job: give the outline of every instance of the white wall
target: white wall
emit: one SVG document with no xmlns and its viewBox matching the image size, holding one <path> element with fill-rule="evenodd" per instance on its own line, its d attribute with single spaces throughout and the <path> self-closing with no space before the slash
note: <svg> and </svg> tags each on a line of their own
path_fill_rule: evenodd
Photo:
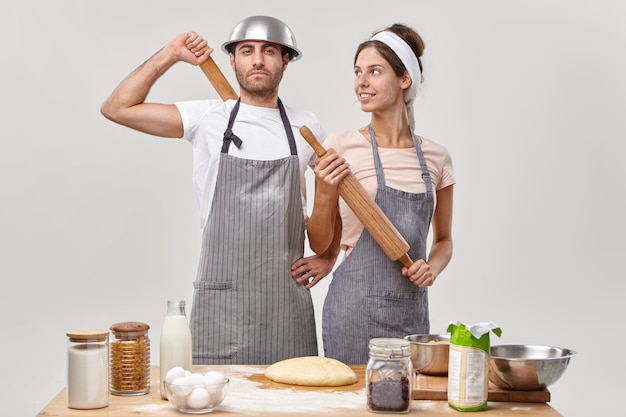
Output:
<svg viewBox="0 0 626 417">
<path fill-rule="evenodd" d="M 617 346 L 624 313 L 624 273 L 620 261 L 624 247 L 624 144 L 626 7 L 621 1 L 406 1 L 402 2 L 348 1 L 286 2 L 282 0 L 222 2 L 198 1 L 110 1 L 11 0 L 0 3 L 0 30 L 2 34 L 0 114 L 1 126 L 0 282 L 3 379 L 0 400 L 6 416 L 34 416 L 65 384 L 65 331 L 76 328 L 106 328 L 117 321 L 138 320 L 152 325 L 153 363 L 158 361 L 158 341 L 167 298 L 191 299 L 199 248 L 199 220 L 191 185 L 190 145 L 179 141 L 153 138 L 110 123 L 99 114 L 99 105 L 123 77 L 179 33 L 195 29 L 217 46 L 223 42 L 236 22 L 251 14 L 268 14 L 284 19 L 294 30 L 305 58 L 289 67 L 280 95 L 291 106 L 315 110 L 329 131 L 355 128 L 368 122 L 353 98 L 351 65 L 356 46 L 374 30 L 398 21 L 414 26 L 425 38 L 425 88 L 417 109 L 418 133 L 447 145 L 453 156 L 457 179 L 454 220 L 455 253 L 451 264 L 431 291 L 432 331 L 444 332 L 449 321 L 493 321 L 501 325 L 505 335 L 492 343 L 525 343 L 559 345 L 579 351 L 563 378 L 551 387 L 553 407 L 567 416 L 615 415 L 626 368 Z M 151 93 L 150 100 L 169 101 L 217 96 L 199 69 L 180 63 L 162 78 Z M 319 310 L 326 291 L 327 281 L 312 290 Z M 225 54 L 218 50 L 214 58 L 232 81 Z"/>
</svg>

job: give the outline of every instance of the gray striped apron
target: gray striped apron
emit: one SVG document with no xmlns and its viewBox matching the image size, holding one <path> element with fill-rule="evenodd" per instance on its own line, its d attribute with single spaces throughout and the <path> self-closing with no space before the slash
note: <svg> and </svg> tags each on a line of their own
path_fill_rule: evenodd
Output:
<svg viewBox="0 0 626 417">
<path fill-rule="evenodd" d="M 334 358 L 348 364 L 365 364 L 368 360 L 368 341 L 375 337 L 403 337 L 408 334 L 429 333 L 429 319 L 427 289 L 418 287 L 401 274 L 402 264 L 398 261 L 391 261 L 365 228 L 352 251 L 334 272 L 324 304 L 322 333 L 325 356 Z M 414 134 L 413 139 L 426 188 L 425 193 L 411 193 L 385 186 L 384 172 L 378 152 L 374 132 L 370 125 L 370 133 L 377 180 L 376 202 L 410 245 L 409 254 L 413 260 L 426 259 L 427 237 L 434 208 L 434 197 L 432 183 L 420 145 Z"/>
<path fill-rule="evenodd" d="M 190 317 L 193 340 L 193 364 L 270 364 L 286 358 L 318 354 L 313 306 L 309 290 L 294 281 L 290 272 L 291 264 L 304 255 L 304 223 L 301 199 L 299 162 L 294 136 L 283 106 L 279 99 L 279 109 L 291 150 L 291 156 L 271 161 L 240 159 L 227 154 L 231 142 L 240 147 L 242 141 L 231 132 L 239 107 L 239 100 L 232 110 L 221 153 L 214 197 L 203 235 L 202 251 L 194 291 L 193 306 Z"/>
</svg>

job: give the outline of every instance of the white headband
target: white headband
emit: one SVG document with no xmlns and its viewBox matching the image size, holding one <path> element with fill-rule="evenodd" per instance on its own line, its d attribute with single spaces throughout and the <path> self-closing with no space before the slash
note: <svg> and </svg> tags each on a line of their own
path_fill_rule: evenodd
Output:
<svg viewBox="0 0 626 417">
<path fill-rule="evenodd" d="M 409 45 L 400 37 L 394 33 L 389 31 L 382 31 L 373 36 L 370 40 L 377 40 L 389 46 L 392 50 L 400 59 L 407 70 L 412 81 L 411 85 L 407 91 L 405 97 L 409 122 L 411 129 L 414 129 L 414 125 L 413 104 L 416 97 L 421 80 L 421 73 L 417 57 Z"/>
</svg>

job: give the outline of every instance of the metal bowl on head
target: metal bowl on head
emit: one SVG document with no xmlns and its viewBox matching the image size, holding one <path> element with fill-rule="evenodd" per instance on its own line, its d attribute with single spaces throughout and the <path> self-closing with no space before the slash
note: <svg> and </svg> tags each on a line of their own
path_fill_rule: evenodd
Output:
<svg viewBox="0 0 626 417">
<path fill-rule="evenodd" d="M 444 376 L 448 374 L 449 348 L 450 334 L 416 334 L 405 336 L 405 339 L 410 341 L 411 359 L 414 370 L 419 373 L 427 375 Z"/>
<path fill-rule="evenodd" d="M 490 365 L 489 380 L 498 387 L 511 390 L 540 390 L 556 382 L 564 373 L 571 358 L 578 353 L 572 350 L 558 347 L 535 345 L 495 345 L 490 348 Z"/>
<path fill-rule="evenodd" d="M 245 40 L 252 41 L 267 41 L 281 45 L 285 47 L 289 50 L 289 60 L 294 61 L 301 58 L 302 52 L 298 49 L 295 37 L 290 27 L 280 20 L 276 18 L 268 16 L 250 16 L 237 24 L 232 31 L 228 41 L 222 45 L 222 50 L 227 53 L 231 53 L 231 47 L 237 43 Z"/>
</svg>

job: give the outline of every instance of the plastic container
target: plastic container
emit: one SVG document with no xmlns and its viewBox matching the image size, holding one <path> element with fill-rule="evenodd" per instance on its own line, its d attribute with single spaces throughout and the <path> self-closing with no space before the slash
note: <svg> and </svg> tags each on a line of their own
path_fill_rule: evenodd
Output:
<svg viewBox="0 0 626 417">
<path fill-rule="evenodd" d="M 110 380 L 109 387 L 111 394 L 121 396 L 134 396 L 147 394 L 150 390 L 150 341 L 148 333 L 149 325 L 138 322 L 120 322 L 110 326 L 111 333 L 110 350 Z"/>
<path fill-rule="evenodd" d="M 368 411 L 375 413 L 408 413 L 411 407 L 412 380 L 413 370 L 411 360 L 410 342 L 404 339 L 388 338 L 374 338 L 369 341 L 369 358 L 366 370 L 366 384 L 367 406 Z"/>
<path fill-rule="evenodd" d="M 67 332 L 68 339 L 67 346 L 67 380 L 66 399 L 68 408 L 81 409 L 93 409 L 106 407 L 109 403 L 108 376 L 108 361 L 109 357 L 108 346 L 109 331 L 105 330 L 77 330 Z"/>
</svg>

